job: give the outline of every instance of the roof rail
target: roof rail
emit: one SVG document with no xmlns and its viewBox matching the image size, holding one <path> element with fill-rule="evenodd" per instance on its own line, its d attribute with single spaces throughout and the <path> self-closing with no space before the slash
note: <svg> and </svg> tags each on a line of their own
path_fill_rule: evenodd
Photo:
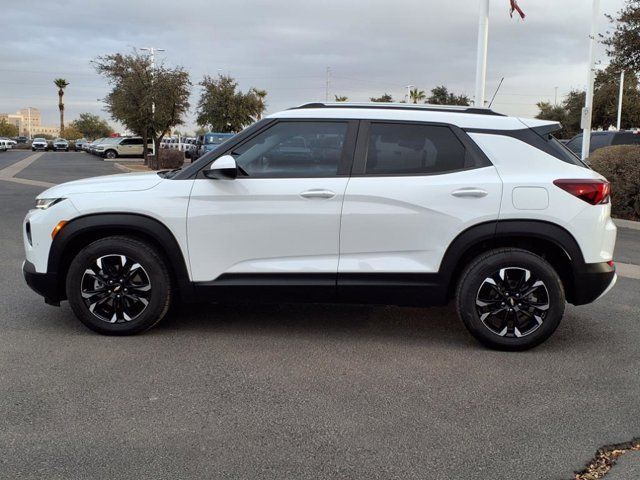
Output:
<svg viewBox="0 0 640 480">
<path fill-rule="evenodd" d="M 443 105 L 421 104 L 392 103 L 378 102 L 352 103 L 354 102 L 312 102 L 291 108 L 290 110 L 321 108 L 348 108 L 371 109 L 411 110 L 418 110 L 440 112 L 473 114 L 502 116 L 506 116 L 486 108 L 470 106 L 453 106 Z"/>
</svg>

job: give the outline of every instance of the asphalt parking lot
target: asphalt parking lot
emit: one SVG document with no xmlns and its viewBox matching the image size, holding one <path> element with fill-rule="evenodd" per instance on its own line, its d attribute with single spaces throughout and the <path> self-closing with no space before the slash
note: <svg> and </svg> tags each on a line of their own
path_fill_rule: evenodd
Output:
<svg viewBox="0 0 640 480">
<path fill-rule="evenodd" d="M 592 306 L 568 307 L 562 325 L 549 341 L 531 352 L 503 353 L 482 349 L 467 333 L 451 308 L 427 309 L 349 306 L 234 306 L 206 305 L 183 308 L 145 335 L 125 338 L 100 337 L 77 322 L 66 302 L 59 308 L 48 306 L 22 281 L 21 221 L 43 186 L 0 179 L 0 433 L 0 478 L 85 478 L 444 479 L 570 479 L 602 445 L 628 441 L 640 435 L 640 279 L 620 278 L 613 292 Z M 54 183 L 89 176 L 121 172 L 113 165 L 83 153 L 45 153 L 15 177 L 23 180 Z M 640 230 L 621 229 L 616 255 L 620 262 L 640 265 Z M 0 153 L 0 170 L 30 156 L 32 151 Z"/>
</svg>

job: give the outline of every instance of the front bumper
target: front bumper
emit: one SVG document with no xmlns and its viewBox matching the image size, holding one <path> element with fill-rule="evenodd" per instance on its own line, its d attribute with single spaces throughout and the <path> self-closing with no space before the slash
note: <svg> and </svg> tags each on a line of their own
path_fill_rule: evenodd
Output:
<svg viewBox="0 0 640 480">
<path fill-rule="evenodd" d="M 617 279 L 615 265 L 605 262 L 601 263 L 585 264 L 583 268 L 578 272 L 574 272 L 573 298 L 570 299 L 570 303 L 577 305 L 582 305 L 591 303 L 602 297 L 611 290 L 615 284 Z"/>
<path fill-rule="evenodd" d="M 40 295 L 43 296 L 47 304 L 59 306 L 61 298 L 58 286 L 57 277 L 55 274 L 45 273 L 37 273 L 35 267 L 30 261 L 24 260 L 22 268 L 24 277 L 27 284 L 31 289 Z"/>
</svg>

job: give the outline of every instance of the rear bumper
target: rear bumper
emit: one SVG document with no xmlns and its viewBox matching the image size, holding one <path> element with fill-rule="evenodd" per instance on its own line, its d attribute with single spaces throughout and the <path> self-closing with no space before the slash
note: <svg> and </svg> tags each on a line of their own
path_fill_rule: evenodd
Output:
<svg viewBox="0 0 640 480">
<path fill-rule="evenodd" d="M 614 286 L 617 279 L 615 266 L 605 262 L 601 263 L 585 264 L 581 271 L 574 273 L 574 291 L 571 303 L 575 305 L 582 305 L 591 303 L 603 296 Z"/>
<path fill-rule="evenodd" d="M 46 303 L 53 305 L 59 305 L 60 300 L 61 300 L 58 287 L 57 277 L 55 274 L 45 273 L 37 273 L 35 267 L 31 262 L 24 260 L 22 268 L 24 277 L 27 284 L 33 291 L 44 297 Z"/>
</svg>

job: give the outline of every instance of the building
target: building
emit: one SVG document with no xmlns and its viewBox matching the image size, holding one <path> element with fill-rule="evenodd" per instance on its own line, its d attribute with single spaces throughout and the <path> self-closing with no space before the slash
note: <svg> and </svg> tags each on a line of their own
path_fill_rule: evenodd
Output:
<svg viewBox="0 0 640 480">
<path fill-rule="evenodd" d="M 31 107 L 19 109 L 15 114 L 4 113 L 0 113 L 0 119 L 4 119 L 9 123 L 15 125 L 18 129 L 20 136 L 25 136 L 33 138 L 35 136 L 45 134 L 43 135 L 57 136 L 60 134 L 58 126 L 46 126 L 41 124 L 41 114 L 38 108 Z"/>
</svg>

